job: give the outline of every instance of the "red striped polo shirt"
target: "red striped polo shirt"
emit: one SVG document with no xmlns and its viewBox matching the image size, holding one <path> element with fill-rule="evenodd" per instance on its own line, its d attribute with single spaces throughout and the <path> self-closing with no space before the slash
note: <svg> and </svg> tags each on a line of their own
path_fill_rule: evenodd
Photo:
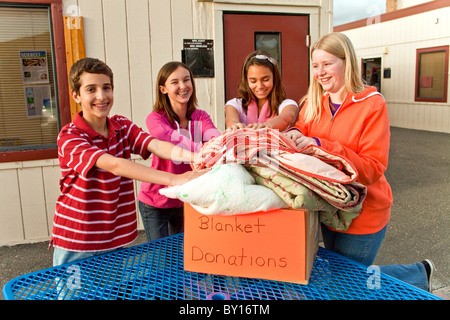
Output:
<svg viewBox="0 0 450 320">
<path fill-rule="evenodd" d="M 131 160 L 131 154 L 140 154 L 145 160 L 151 155 L 146 149 L 152 137 L 125 117 L 115 115 L 108 119 L 109 139 L 95 132 L 84 120 L 80 111 L 72 122 L 62 128 L 57 140 L 59 161 L 62 175 L 60 182 L 61 193 L 57 200 L 53 226 L 52 242 L 55 247 L 73 251 L 101 251 L 117 248 L 133 242 L 137 236 L 137 221 L 134 188 L 133 180 L 112 174 L 95 166 L 96 160 L 104 153 Z"/>
</svg>

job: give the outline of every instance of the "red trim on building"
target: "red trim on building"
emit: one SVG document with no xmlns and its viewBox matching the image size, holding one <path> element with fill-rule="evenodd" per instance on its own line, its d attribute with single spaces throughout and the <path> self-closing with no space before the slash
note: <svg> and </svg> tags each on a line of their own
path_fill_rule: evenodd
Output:
<svg viewBox="0 0 450 320">
<path fill-rule="evenodd" d="M 62 127 L 71 121 L 70 116 L 70 106 L 68 80 L 65 51 L 63 7 L 62 0 L 0 0 L 0 3 L 23 4 L 45 4 L 50 5 L 52 20 L 52 24 L 54 44 L 54 51 L 56 64 L 57 78 L 57 90 L 59 105 L 60 126 Z M 0 162 L 7 162 L 22 161 L 37 160 L 57 158 L 57 151 L 56 147 L 51 149 L 27 150 L 17 151 L 0 152 Z"/>
<path fill-rule="evenodd" d="M 447 78 L 448 73 L 449 61 L 449 47 L 448 45 L 442 46 L 426 48 L 416 49 L 416 61 L 415 84 L 415 101 L 428 102 L 441 102 L 446 103 L 447 101 L 448 77 Z M 445 69 L 444 90 L 444 98 L 434 98 L 436 99 L 428 98 L 422 98 L 418 97 L 419 83 L 419 69 L 420 65 L 419 60 L 421 53 L 428 53 L 435 52 L 438 51 L 444 51 L 446 56 L 445 59 Z"/>
</svg>

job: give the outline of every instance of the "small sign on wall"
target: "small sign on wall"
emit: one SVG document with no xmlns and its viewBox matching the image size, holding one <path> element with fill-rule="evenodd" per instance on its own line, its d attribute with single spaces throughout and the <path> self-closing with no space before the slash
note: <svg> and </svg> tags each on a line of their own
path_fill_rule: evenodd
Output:
<svg viewBox="0 0 450 320">
<path fill-rule="evenodd" d="M 196 77 L 201 77 L 203 78 L 214 77 L 214 61 L 213 40 L 207 39 L 184 39 L 183 42 L 182 58 L 182 62 L 186 64 L 191 70 L 195 78 Z"/>
<path fill-rule="evenodd" d="M 22 81 L 25 85 L 31 83 L 38 84 L 49 83 L 49 70 L 47 60 L 47 53 L 45 50 L 35 51 L 21 51 L 19 52 L 21 64 Z"/>
</svg>

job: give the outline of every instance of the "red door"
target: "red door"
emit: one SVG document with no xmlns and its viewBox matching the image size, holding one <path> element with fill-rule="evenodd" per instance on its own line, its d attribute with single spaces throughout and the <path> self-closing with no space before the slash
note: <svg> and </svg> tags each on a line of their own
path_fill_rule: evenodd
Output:
<svg viewBox="0 0 450 320">
<path fill-rule="evenodd" d="M 309 78 L 309 49 L 306 44 L 306 40 L 309 33 L 309 17 L 305 15 L 259 14 L 224 13 L 224 44 L 225 66 L 225 87 L 226 101 L 237 96 L 237 88 L 242 65 L 246 56 L 253 51 L 259 48 L 258 43 L 259 39 L 266 37 L 266 44 L 277 47 L 272 49 L 279 52 L 278 60 L 281 66 L 282 77 L 288 98 L 297 101 L 307 93 Z"/>
</svg>

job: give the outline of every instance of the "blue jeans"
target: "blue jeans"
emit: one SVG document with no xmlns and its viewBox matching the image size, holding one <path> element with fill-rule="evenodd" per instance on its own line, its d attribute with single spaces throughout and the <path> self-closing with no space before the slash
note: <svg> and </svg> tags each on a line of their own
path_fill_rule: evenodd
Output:
<svg viewBox="0 0 450 320">
<path fill-rule="evenodd" d="M 139 201 L 139 209 L 142 219 L 146 235 L 148 241 L 153 241 L 157 239 L 180 233 L 184 231 L 184 224 L 183 207 L 175 208 L 160 208 L 154 207 Z"/>
<path fill-rule="evenodd" d="M 109 252 L 117 249 L 108 250 L 104 251 L 88 252 L 80 252 L 72 251 L 55 247 L 54 246 L 53 262 L 53 266 L 56 266 L 72 262 L 86 258 L 88 258 Z"/>
<path fill-rule="evenodd" d="M 321 227 L 324 244 L 326 249 L 330 250 L 367 266 L 372 266 L 378 251 L 385 236 L 387 226 L 378 232 L 373 234 L 360 235 L 337 232 L 331 230 L 322 224 Z M 423 263 L 415 263 L 407 265 L 393 265 L 379 266 L 380 272 L 417 287 L 426 291 L 428 290 L 428 279 Z"/>
</svg>

